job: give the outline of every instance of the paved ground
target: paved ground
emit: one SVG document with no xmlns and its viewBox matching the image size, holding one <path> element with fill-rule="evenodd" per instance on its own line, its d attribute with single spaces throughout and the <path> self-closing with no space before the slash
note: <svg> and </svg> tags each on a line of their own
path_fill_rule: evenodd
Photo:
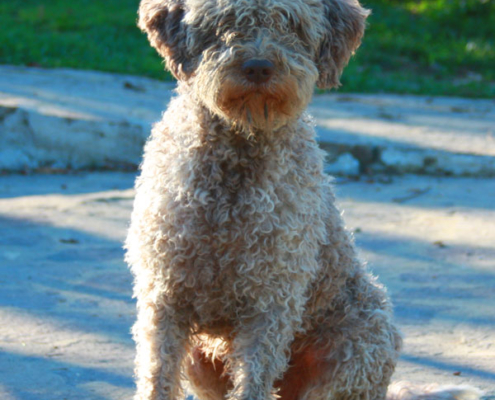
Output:
<svg viewBox="0 0 495 400">
<path fill-rule="evenodd" d="M 5 400 L 130 400 L 133 392 L 132 368 L 133 346 L 129 331 L 134 318 L 134 303 L 131 299 L 131 277 L 123 261 L 122 241 L 126 232 L 133 196 L 133 174 L 113 172 L 63 175 L 0 176 L 0 349 L 0 399 Z M 346 220 L 371 268 L 388 287 L 396 308 L 397 321 L 406 336 L 405 347 L 395 379 L 407 379 L 414 382 L 471 383 L 485 390 L 487 399 L 495 399 L 495 180 L 489 179 L 417 177 L 407 176 L 379 182 L 338 180 L 337 189 Z"/>
<path fill-rule="evenodd" d="M 151 123 L 157 120 L 172 95 L 172 85 L 147 78 L 94 72 L 0 66 L 0 170 L 30 170 L 49 167 L 58 169 L 100 167 L 127 168 L 139 165 L 142 146 L 149 132 Z M 382 95 L 346 95 L 335 93 L 327 95 L 316 95 L 309 109 L 318 124 L 319 141 L 328 152 L 329 170 L 333 173 L 356 174 L 360 171 L 410 172 L 435 175 L 448 174 L 458 176 L 495 176 L 495 101 Z"/>
</svg>

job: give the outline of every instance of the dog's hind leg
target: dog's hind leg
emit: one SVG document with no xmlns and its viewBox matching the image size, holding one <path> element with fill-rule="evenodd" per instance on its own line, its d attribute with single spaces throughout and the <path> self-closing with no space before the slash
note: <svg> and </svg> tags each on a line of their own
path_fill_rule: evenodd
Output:
<svg viewBox="0 0 495 400">
<path fill-rule="evenodd" d="M 289 367 L 281 381 L 276 383 L 280 390 L 281 400 L 384 400 L 397 358 L 401 340 L 400 335 L 390 322 L 388 315 L 380 310 L 368 313 L 364 312 L 355 319 L 350 316 L 349 321 L 343 321 L 339 324 L 334 321 L 326 321 L 316 326 L 315 330 L 294 342 Z"/>
</svg>

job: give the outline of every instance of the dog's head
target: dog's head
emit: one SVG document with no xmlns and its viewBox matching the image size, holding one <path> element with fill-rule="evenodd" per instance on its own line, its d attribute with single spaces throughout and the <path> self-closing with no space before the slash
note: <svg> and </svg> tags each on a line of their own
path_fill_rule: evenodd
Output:
<svg viewBox="0 0 495 400">
<path fill-rule="evenodd" d="M 139 27 L 147 33 L 151 43 L 165 59 L 168 68 L 178 80 L 187 82 L 206 107 L 226 120 L 247 129 L 274 129 L 297 117 L 310 101 L 316 83 L 319 88 L 330 88 L 338 86 L 340 76 L 350 57 L 361 41 L 368 12 L 362 8 L 357 0 L 141 0 L 139 12 Z"/>
</svg>

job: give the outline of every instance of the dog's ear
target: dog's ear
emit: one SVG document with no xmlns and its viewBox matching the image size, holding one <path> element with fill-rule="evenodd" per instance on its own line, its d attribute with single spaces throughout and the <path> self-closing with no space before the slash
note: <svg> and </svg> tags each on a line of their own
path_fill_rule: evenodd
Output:
<svg viewBox="0 0 495 400">
<path fill-rule="evenodd" d="M 357 0 L 324 0 L 325 24 L 326 24 L 324 36 L 320 46 L 316 61 L 319 72 L 319 77 L 317 82 L 317 86 L 322 89 L 327 89 L 339 86 L 341 73 L 355 50 L 359 47 L 364 32 L 366 19 L 370 12 L 362 7 Z"/>
<path fill-rule="evenodd" d="M 147 34 L 151 44 L 165 60 L 167 67 L 176 78 L 180 80 L 188 79 L 190 72 L 190 59 L 187 54 L 186 45 L 187 32 L 183 19 L 185 13 L 182 0 L 140 0 L 138 27 Z"/>
</svg>

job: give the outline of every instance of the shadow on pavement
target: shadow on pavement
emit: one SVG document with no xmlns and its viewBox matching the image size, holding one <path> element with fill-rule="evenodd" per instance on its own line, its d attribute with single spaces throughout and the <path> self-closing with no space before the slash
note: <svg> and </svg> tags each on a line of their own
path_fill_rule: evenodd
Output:
<svg viewBox="0 0 495 400">
<path fill-rule="evenodd" d="M 69 195 L 73 195 L 112 190 L 123 190 L 133 188 L 136 176 L 136 172 L 92 172 L 82 171 L 80 172 L 71 172 L 64 174 L 56 174 L 46 175 L 42 174 L 22 175 L 15 174 L 0 176 L 0 199 L 5 198 L 11 198 L 29 196 L 35 196 L 51 194 Z"/>
<path fill-rule="evenodd" d="M 86 367 L 45 357 L 37 357 L 32 355 L 3 352 L 1 364 L 8 365 L 8 372 L 4 371 L 0 379 L 0 385 L 17 400 L 77 400 L 81 399 L 106 400 L 110 398 L 104 394 L 98 394 L 96 386 L 92 382 L 102 386 L 102 382 L 131 393 L 134 386 L 133 380 L 130 376 L 117 373 L 104 368 Z"/>
<path fill-rule="evenodd" d="M 133 387 L 132 370 L 134 347 L 129 330 L 135 318 L 135 306 L 132 296 L 132 277 L 123 260 L 122 243 L 95 236 L 77 230 L 38 224 L 28 220 L 0 217 L 0 280 L 2 287 L 0 294 L 0 344 L 4 354 L 0 359 L 0 384 L 18 400 L 109 399 L 125 397 L 85 392 L 84 384 L 107 387 L 110 392 Z M 22 379 L 27 374 L 31 375 L 28 384 Z"/>
<path fill-rule="evenodd" d="M 425 367 L 430 367 L 453 373 L 460 371 L 464 374 L 468 374 L 472 376 L 476 376 L 482 379 L 491 380 L 495 381 L 495 373 L 481 369 L 474 368 L 458 363 L 449 363 L 434 359 L 430 357 L 421 357 L 402 353 L 400 359 L 405 361 L 424 366 Z"/>
</svg>

